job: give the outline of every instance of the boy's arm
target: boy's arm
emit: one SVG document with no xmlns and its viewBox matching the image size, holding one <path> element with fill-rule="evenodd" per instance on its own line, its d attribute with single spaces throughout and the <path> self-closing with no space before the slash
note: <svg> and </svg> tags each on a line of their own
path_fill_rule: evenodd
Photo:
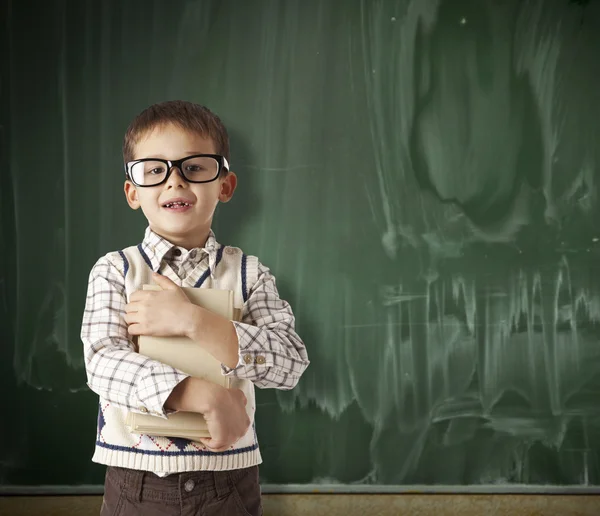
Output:
<svg viewBox="0 0 600 516">
<path fill-rule="evenodd" d="M 120 270 L 104 256 L 95 265 L 90 274 L 86 302 L 81 331 L 88 385 L 97 394 L 111 403 L 137 413 L 151 413 L 158 416 L 166 417 L 165 403 L 174 388 L 189 376 L 176 369 L 136 353 L 123 317 L 126 299 L 123 270 Z"/>
<path fill-rule="evenodd" d="M 259 263 L 258 268 L 258 279 L 255 285 L 250 289 L 248 298 L 243 308 L 242 322 L 233 322 L 239 345 L 237 365 L 233 368 L 222 365 L 223 373 L 252 381 L 258 387 L 265 388 L 292 389 L 310 363 L 304 343 L 295 331 L 295 318 L 290 305 L 279 297 L 274 278 L 268 268 Z"/>
</svg>

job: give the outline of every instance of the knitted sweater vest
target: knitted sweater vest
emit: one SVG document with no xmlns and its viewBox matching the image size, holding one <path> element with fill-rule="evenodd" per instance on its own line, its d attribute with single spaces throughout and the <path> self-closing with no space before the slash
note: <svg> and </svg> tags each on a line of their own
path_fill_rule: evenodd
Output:
<svg viewBox="0 0 600 516">
<path fill-rule="evenodd" d="M 189 471 L 208 470 L 213 471 L 238 469 L 262 463 L 256 435 L 254 421 L 255 403 L 254 386 L 250 381 L 232 377 L 230 385 L 243 391 L 247 399 L 246 410 L 252 423 L 246 435 L 229 450 L 222 452 L 212 452 L 200 443 L 178 438 L 157 437 L 130 433 L 124 425 L 127 409 L 112 404 L 101 397 L 96 444 L 93 461 L 107 465 L 167 474 Z M 241 309 L 248 296 L 248 289 L 256 282 L 258 274 L 258 261 L 256 257 L 244 255 L 240 249 L 220 245 L 213 270 L 207 269 L 197 282 L 197 288 L 210 288 L 230 290 L 234 291 L 234 307 Z M 153 283 L 151 276 L 152 271 L 146 255 L 140 246 L 132 246 L 122 251 L 110 253 L 106 256 L 118 270 L 124 271 L 126 296 L 128 301 L 131 294 L 146 284 Z"/>
</svg>

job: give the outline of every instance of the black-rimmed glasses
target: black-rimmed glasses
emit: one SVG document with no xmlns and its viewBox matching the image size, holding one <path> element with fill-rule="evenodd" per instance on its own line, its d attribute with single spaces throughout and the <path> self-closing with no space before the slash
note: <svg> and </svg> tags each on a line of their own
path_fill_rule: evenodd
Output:
<svg viewBox="0 0 600 516">
<path fill-rule="evenodd" d="M 146 158 L 132 161 L 125 164 L 126 175 L 136 186 L 143 187 L 156 186 L 166 182 L 174 167 L 178 167 L 185 180 L 191 183 L 207 183 L 216 180 L 223 169 L 229 171 L 229 165 L 226 158 L 220 155 L 208 154 L 197 154 L 178 160 L 167 160 L 155 158 Z"/>
</svg>

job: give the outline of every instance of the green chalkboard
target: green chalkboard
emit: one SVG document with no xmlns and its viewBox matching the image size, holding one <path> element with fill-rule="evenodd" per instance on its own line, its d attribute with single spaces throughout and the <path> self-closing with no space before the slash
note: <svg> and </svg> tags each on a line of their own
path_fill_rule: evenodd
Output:
<svg viewBox="0 0 600 516">
<path fill-rule="evenodd" d="M 257 425 L 264 461 L 260 474 L 265 485 L 329 486 L 359 490 L 368 486 L 592 486 L 600 484 L 600 145 L 600 6 L 598 1 L 540 0 L 382 0 L 46 1 L 18 0 L 3 3 L 1 74 L 0 177 L 0 390 L 0 485 L 5 491 L 20 486 L 100 486 L 104 468 L 92 463 L 98 398 L 86 387 L 79 333 L 89 270 L 100 255 L 141 241 L 146 221 L 127 207 L 122 191 L 121 137 L 131 118 L 150 103 L 179 97 L 207 105 L 223 118 L 231 134 L 232 164 L 241 182 L 233 202 L 219 209 L 214 228 L 219 240 L 259 256 L 276 274 L 282 296 L 292 302 L 312 363 L 294 392 L 259 391 Z"/>
</svg>

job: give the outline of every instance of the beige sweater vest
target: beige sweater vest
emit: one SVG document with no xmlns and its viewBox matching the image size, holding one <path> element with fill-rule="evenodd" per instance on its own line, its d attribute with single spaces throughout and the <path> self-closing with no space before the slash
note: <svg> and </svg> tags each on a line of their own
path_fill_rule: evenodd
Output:
<svg viewBox="0 0 600 516">
<path fill-rule="evenodd" d="M 231 377 L 231 387 L 242 389 L 247 399 L 247 413 L 252 423 L 246 435 L 229 450 L 224 452 L 212 452 L 199 443 L 178 439 L 130 433 L 124 425 L 127 409 L 116 406 L 101 398 L 96 446 L 93 461 L 107 465 L 166 474 L 189 471 L 208 470 L 212 471 L 237 469 L 256 465 L 262 462 L 254 425 L 255 401 L 254 386 L 250 381 Z M 234 291 L 234 307 L 241 309 L 245 301 L 248 290 L 256 282 L 258 274 L 258 261 L 256 257 L 244 255 L 240 249 L 221 246 L 218 252 L 221 258 L 213 271 L 205 271 L 205 278 L 200 288 L 226 289 Z M 119 252 L 108 253 L 107 257 L 118 269 L 124 272 L 127 299 L 145 283 L 153 283 L 151 276 L 152 271 L 142 256 L 138 247 L 134 246 Z"/>
</svg>

